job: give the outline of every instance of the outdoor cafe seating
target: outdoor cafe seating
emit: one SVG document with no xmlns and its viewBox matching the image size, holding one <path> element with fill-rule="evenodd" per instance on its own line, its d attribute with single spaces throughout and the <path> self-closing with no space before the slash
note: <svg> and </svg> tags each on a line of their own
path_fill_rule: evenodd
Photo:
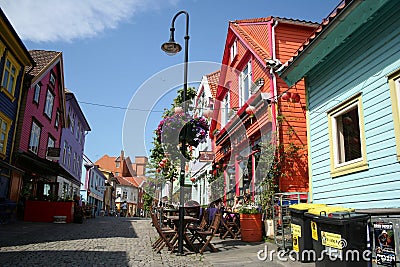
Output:
<svg viewBox="0 0 400 267">
<path fill-rule="evenodd" d="M 238 215 L 237 213 L 229 212 L 215 208 L 209 208 L 205 209 L 199 209 L 199 212 L 190 214 L 185 209 L 185 215 L 183 219 L 184 225 L 183 245 L 187 252 L 198 253 L 204 254 L 205 250 L 209 249 L 213 252 L 217 251 L 212 242 L 214 236 L 218 235 L 222 239 L 229 237 L 236 239 L 240 234 L 240 227 Z M 161 222 L 156 213 L 152 213 L 152 223 L 159 235 L 157 240 L 153 243 L 153 247 L 156 252 L 160 252 L 165 247 L 167 247 L 169 251 L 174 252 L 178 250 L 178 241 L 179 215 L 165 215 L 160 217 L 166 219 Z"/>
</svg>

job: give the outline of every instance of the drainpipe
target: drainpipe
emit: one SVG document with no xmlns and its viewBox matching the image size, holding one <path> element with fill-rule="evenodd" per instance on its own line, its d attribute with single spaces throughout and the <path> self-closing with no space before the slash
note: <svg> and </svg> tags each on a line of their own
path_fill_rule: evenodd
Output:
<svg viewBox="0 0 400 267">
<path fill-rule="evenodd" d="M 272 99 L 275 101 L 271 101 L 272 117 L 272 129 L 277 129 L 276 117 L 277 119 L 276 110 L 277 94 L 276 77 L 273 68 L 270 68 L 271 86 L 270 84 Z M 273 21 L 272 19 L 269 23 L 269 33 L 270 31 L 269 40 L 270 53 L 271 55 L 273 60 L 276 60 L 275 41 L 275 28 L 278 24 L 278 21 Z"/>
</svg>

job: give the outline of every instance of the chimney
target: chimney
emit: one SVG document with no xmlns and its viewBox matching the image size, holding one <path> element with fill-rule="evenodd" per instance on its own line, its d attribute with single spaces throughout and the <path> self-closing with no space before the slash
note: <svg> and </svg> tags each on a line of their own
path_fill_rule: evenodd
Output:
<svg viewBox="0 0 400 267">
<path fill-rule="evenodd" d="M 124 159 L 124 152 L 125 151 L 121 150 L 120 159 L 121 157 L 121 163 Z"/>
</svg>

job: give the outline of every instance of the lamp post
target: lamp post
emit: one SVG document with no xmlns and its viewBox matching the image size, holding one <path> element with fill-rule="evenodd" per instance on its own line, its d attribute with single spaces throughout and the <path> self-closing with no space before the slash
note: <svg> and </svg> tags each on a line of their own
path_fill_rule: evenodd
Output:
<svg viewBox="0 0 400 267">
<path fill-rule="evenodd" d="M 187 86 L 188 66 L 188 60 L 189 24 L 189 14 L 185 11 L 180 11 L 173 17 L 170 32 L 170 38 L 168 42 L 164 43 L 160 48 L 169 55 L 174 55 L 182 50 L 181 45 L 175 42 L 174 35 L 175 29 L 174 25 L 177 17 L 182 14 L 186 14 L 186 33 L 184 37 L 185 41 L 184 62 L 184 78 L 183 93 L 182 102 L 185 115 L 187 111 L 185 100 L 186 101 Z M 181 146 L 181 151 L 182 155 L 180 165 L 180 175 L 179 179 L 180 187 L 180 197 L 179 216 L 178 239 L 178 255 L 184 255 L 183 250 L 184 221 L 184 195 L 185 169 L 185 152 L 186 146 L 185 142 L 186 132 L 185 133 L 186 126 L 184 129 L 183 136 Z"/>
</svg>

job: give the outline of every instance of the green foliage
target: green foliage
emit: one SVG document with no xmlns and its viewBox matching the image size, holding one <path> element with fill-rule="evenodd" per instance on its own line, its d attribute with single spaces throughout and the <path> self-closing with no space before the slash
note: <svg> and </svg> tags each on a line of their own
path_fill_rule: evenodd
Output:
<svg viewBox="0 0 400 267">
<path fill-rule="evenodd" d="M 143 202 L 144 210 L 149 211 L 151 211 L 153 203 L 153 199 L 154 199 L 152 195 L 147 193 L 146 191 L 143 195 L 143 199 L 144 203 Z"/>
</svg>

